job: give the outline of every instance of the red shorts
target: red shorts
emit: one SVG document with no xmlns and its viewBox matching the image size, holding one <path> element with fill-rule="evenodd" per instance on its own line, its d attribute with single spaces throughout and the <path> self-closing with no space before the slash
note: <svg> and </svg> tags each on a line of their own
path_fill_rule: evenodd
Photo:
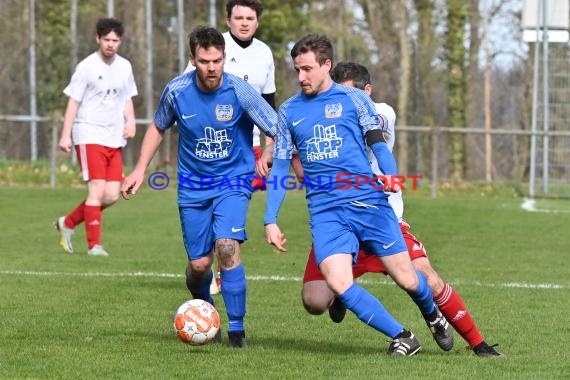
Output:
<svg viewBox="0 0 570 380">
<path fill-rule="evenodd" d="M 357 262 L 353 266 L 353 277 L 355 278 L 359 277 L 368 272 L 378 273 L 382 273 L 386 274 L 386 270 L 383 266 L 379 257 L 373 254 L 367 255 L 361 248 L 358 253 Z M 400 222 L 400 228 L 407 246 L 409 256 L 411 260 L 428 256 L 422 243 L 418 241 L 414 235 L 410 233 L 410 225 L 402 219 Z M 311 247 L 303 279 L 303 283 L 318 280 L 325 280 L 316 263 L 313 247 Z"/>
<path fill-rule="evenodd" d="M 111 148 L 96 144 L 81 144 L 75 146 L 76 151 L 82 175 L 84 181 L 88 181 L 96 179 L 103 179 L 107 181 L 117 181 L 121 182 L 124 178 L 122 156 L 122 148 Z"/>
</svg>

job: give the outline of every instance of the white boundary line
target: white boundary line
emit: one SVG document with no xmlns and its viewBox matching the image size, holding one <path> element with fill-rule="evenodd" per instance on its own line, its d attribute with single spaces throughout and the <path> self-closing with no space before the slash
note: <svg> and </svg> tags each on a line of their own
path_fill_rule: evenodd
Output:
<svg viewBox="0 0 570 380">
<path fill-rule="evenodd" d="M 185 275 L 171 273 L 149 272 L 58 272 L 47 272 L 7 270 L 1 270 L 0 275 L 29 276 L 58 277 L 109 277 L 113 278 L 130 277 L 155 278 L 171 278 L 182 279 Z M 452 285 L 464 285 L 481 287 L 500 288 L 540 289 L 569 289 L 570 285 L 566 285 L 543 283 L 534 284 L 528 283 L 489 283 L 466 281 L 460 281 L 452 281 Z M 303 277 L 287 276 L 247 276 L 247 281 L 266 281 L 301 282 Z M 377 285 L 395 285 L 392 281 L 387 278 L 378 280 L 364 279 L 359 279 L 358 282 L 362 284 Z"/>
</svg>

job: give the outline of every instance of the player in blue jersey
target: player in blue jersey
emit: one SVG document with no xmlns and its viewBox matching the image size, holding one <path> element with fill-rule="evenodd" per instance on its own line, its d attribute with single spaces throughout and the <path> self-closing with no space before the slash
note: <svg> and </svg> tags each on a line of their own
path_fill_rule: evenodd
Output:
<svg viewBox="0 0 570 380">
<path fill-rule="evenodd" d="M 179 76 L 170 81 L 163 92 L 152 122 L 144 137 L 139 158 L 134 170 L 125 180 L 121 190 L 124 197 L 135 194 L 143 182 L 145 171 L 159 146 L 165 130 L 177 123 L 180 135 L 178 153 L 178 204 L 184 244 L 188 258 L 186 273 L 186 284 L 193 297 L 213 302 L 210 292 L 214 254 L 221 264 L 221 277 L 224 284 L 222 293 L 229 321 L 228 334 L 230 347 L 247 347 L 244 320 L 246 312 L 246 283 L 245 272 L 240 259 L 240 244 L 247 239 L 245 228 L 247 211 L 252 191 L 251 181 L 255 176 L 255 159 L 251 144 L 254 124 L 258 126 L 270 137 L 275 137 L 277 116 L 273 109 L 256 90 L 240 78 L 224 72 L 225 44 L 223 36 L 215 28 L 198 27 L 190 33 L 189 42 L 192 62 L 196 70 Z"/>
<path fill-rule="evenodd" d="M 385 187 L 395 191 L 391 176 L 397 174 L 396 163 L 383 137 L 382 129 L 387 123 L 386 117 L 378 114 L 370 98 L 364 91 L 339 85 L 332 81 L 330 73 L 333 63 L 333 47 L 325 35 L 309 34 L 295 44 L 290 52 L 302 91 L 282 104 L 278 112 L 278 126 L 272 170 L 268 183 L 268 195 L 265 225 L 267 242 L 284 252 L 285 237 L 276 224 L 278 211 L 285 195 L 285 188 L 279 185 L 279 178 L 287 177 L 293 150 L 297 151 L 304 169 L 307 199 L 310 216 L 310 227 L 315 249 L 315 257 L 329 287 L 348 309 L 355 313 L 359 319 L 393 339 L 387 351 L 391 355 L 412 356 L 422 347 L 416 337 L 391 315 L 375 297 L 353 281 L 352 265 L 361 244 L 370 253 L 378 256 L 395 282 L 410 294 L 427 320 L 435 320 L 438 314 L 424 275 L 415 271 L 407 253 L 407 248 L 394 213 L 384 192 L 379 190 L 366 154 L 366 144 L 370 147 L 386 175 Z"/>
<path fill-rule="evenodd" d="M 445 351 L 451 350 L 453 346 L 453 336 L 451 331 L 448 327 L 448 321 L 462 337 L 467 341 L 475 354 L 481 357 L 502 357 L 506 356 L 487 343 L 474 321 L 461 296 L 449 284 L 445 282 L 432 266 L 424 246 L 410 231 L 411 227 L 403 218 L 404 206 L 402 192 L 391 192 L 388 198 L 390 204 L 399 220 L 401 230 L 407 245 L 409 255 L 415 268 L 425 275 L 434 296 L 434 300 L 442 315 L 443 322 L 428 325 L 438 345 Z M 302 300 L 305 308 L 309 313 L 317 315 L 329 309 L 329 315 L 333 321 L 338 323 L 342 321 L 346 312 L 344 305 L 335 298 L 332 292 L 328 287 L 316 263 L 313 250 L 311 249 L 303 278 Z M 369 95 L 373 92 L 369 70 L 364 66 L 355 62 L 338 62 L 331 72 L 331 76 L 335 82 L 348 86 L 360 88 Z M 353 277 L 357 278 L 366 273 L 386 273 L 385 269 L 378 257 L 366 255 L 365 251 L 359 250 L 357 264 L 353 266 Z M 395 124 L 396 120 L 396 115 L 393 109 L 385 103 L 376 103 L 377 112 L 388 115 L 389 123 L 385 136 L 388 146 L 392 151 L 396 138 Z M 298 157 L 294 156 L 292 165 L 298 180 L 302 183 L 303 169 L 298 161 Z M 368 152 L 369 159 L 374 173 L 381 175 L 375 158 Z"/>
<path fill-rule="evenodd" d="M 275 109 L 275 94 L 276 90 L 275 79 L 275 66 L 272 52 L 268 45 L 254 37 L 260 24 L 260 19 L 263 12 L 263 7 L 260 0 L 228 0 L 225 7 L 226 11 L 226 23 L 229 30 L 223 34 L 226 44 L 226 59 L 224 67 L 224 71 L 240 77 L 257 90 L 266 101 Z M 256 158 L 256 162 L 260 160 L 262 151 L 261 147 L 260 130 L 254 126 L 253 141 L 253 148 Z M 219 265 L 218 268 L 217 279 L 215 273 L 211 286 L 211 294 L 218 294 L 222 284 L 219 275 Z M 261 177 L 257 177 L 252 182 L 254 190 L 266 190 Z M 267 137 L 264 142 L 266 147 L 272 147 L 273 141 Z M 185 72 L 194 71 L 194 67 L 190 61 Z"/>
</svg>

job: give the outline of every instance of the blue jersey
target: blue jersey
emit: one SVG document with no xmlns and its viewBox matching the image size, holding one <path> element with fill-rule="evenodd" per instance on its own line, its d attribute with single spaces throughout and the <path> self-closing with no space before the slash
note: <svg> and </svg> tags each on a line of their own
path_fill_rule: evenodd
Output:
<svg viewBox="0 0 570 380">
<path fill-rule="evenodd" d="M 275 159 L 290 159 L 294 148 L 298 153 L 304 170 L 307 201 L 310 212 L 318 212 L 331 206 L 354 202 L 374 203 L 376 197 L 385 197 L 384 193 L 373 187 L 372 182 L 373 175 L 367 155 L 364 135 L 370 130 L 383 128 L 386 123 L 385 118 L 377 113 L 375 106 L 368 95 L 362 90 L 333 83 L 330 89 L 316 96 L 310 97 L 300 93 L 290 98 L 278 109 L 278 134 L 274 155 Z M 364 178 L 369 178 L 369 183 L 362 183 Z"/>
<path fill-rule="evenodd" d="M 277 115 L 264 99 L 245 81 L 228 73 L 224 73 L 222 85 L 215 92 L 205 92 L 199 89 L 196 82 L 196 70 L 179 76 L 170 81 L 164 90 L 154 116 L 155 125 L 162 130 L 169 129 L 176 121 L 179 131 L 178 164 L 178 179 L 179 203 L 198 201 L 215 197 L 225 190 L 251 191 L 249 183 L 255 172 L 255 159 L 252 147 L 253 125 L 258 125 L 269 137 L 275 137 L 276 131 Z"/>
</svg>

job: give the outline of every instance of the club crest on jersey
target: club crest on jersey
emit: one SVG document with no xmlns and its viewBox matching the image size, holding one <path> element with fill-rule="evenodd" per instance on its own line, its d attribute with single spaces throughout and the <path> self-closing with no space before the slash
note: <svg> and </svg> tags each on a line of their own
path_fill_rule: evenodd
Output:
<svg viewBox="0 0 570 380">
<path fill-rule="evenodd" d="M 336 125 L 333 125 L 326 127 L 322 125 L 314 125 L 314 137 L 306 141 L 307 147 L 307 161 L 317 161 L 335 158 L 339 157 L 338 149 L 342 146 L 342 141 L 343 139 L 337 136 Z"/>
<path fill-rule="evenodd" d="M 196 143 L 196 150 L 195 152 L 197 157 L 205 159 L 215 159 L 224 158 L 229 156 L 229 149 L 232 144 L 232 140 L 228 139 L 226 130 L 225 129 L 217 131 L 211 127 L 206 127 L 204 130 L 205 137 L 197 140 Z"/>
<path fill-rule="evenodd" d="M 337 118 L 341 117 L 342 113 L 342 105 L 341 103 L 338 103 L 334 104 L 329 104 L 325 105 L 325 114 L 326 118 Z"/>
<path fill-rule="evenodd" d="M 231 105 L 224 105 L 218 104 L 215 109 L 216 117 L 217 121 L 228 121 L 232 119 L 233 115 L 233 106 Z"/>
</svg>

